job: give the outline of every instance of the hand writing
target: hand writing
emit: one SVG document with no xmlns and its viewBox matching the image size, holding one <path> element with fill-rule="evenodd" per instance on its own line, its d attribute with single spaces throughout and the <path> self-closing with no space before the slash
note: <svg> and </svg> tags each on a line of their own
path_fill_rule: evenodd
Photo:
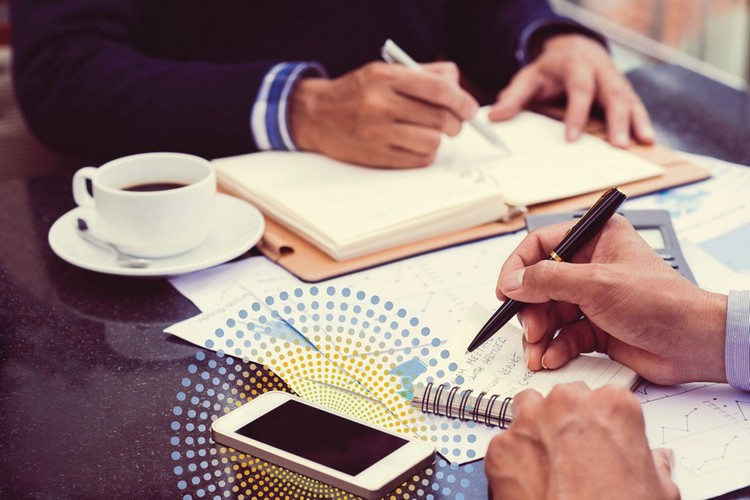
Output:
<svg viewBox="0 0 750 500">
<path fill-rule="evenodd" d="M 319 152 L 341 160 L 372 166 L 398 168 L 426 166 L 433 162 L 443 132 L 452 137 L 459 132 L 463 121 L 474 116 L 478 108 L 476 100 L 458 85 L 458 71 L 454 63 L 434 63 L 422 65 L 425 71 L 417 72 L 401 66 L 376 61 L 333 80 L 314 78 L 303 79 L 296 86 L 291 99 L 290 124 L 293 137 L 300 149 Z"/>
<path fill-rule="evenodd" d="M 496 292 L 500 300 L 508 297 L 528 303 L 519 316 L 525 332 L 524 346 L 530 369 L 557 368 L 582 352 L 600 351 L 629 366 L 651 381 L 663 384 L 672 384 L 698 380 L 725 382 L 724 350 L 727 297 L 702 290 L 683 277 L 663 261 L 636 232 L 624 217 L 615 215 L 598 235 L 578 252 L 570 264 L 544 260 L 572 223 L 564 223 L 537 230 L 528 235 L 502 266 Z"/>
</svg>

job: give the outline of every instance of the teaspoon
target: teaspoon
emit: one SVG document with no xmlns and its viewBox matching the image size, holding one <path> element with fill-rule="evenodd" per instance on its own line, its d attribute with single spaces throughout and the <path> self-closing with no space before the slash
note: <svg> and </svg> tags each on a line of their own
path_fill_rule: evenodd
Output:
<svg viewBox="0 0 750 500">
<path fill-rule="evenodd" d="M 152 260 L 128 256 L 125 254 L 114 244 L 103 240 L 91 233 L 85 220 L 81 218 L 77 218 L 77 227 L 79 235 L 86 240 L 99 246 L 106 248 L 115 253 L 117 264 L 122 267 L 131 268 L 145 268 L 152 264 Z"/>
</svg>

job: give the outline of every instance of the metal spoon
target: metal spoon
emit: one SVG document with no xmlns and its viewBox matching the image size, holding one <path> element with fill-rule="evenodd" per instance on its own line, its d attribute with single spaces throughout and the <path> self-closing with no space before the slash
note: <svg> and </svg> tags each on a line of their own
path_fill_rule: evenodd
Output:
<svg viewBox="0 0 750 500">
<path fill-rule="evenodd" d="M 115 253 L 117 264 L 122 267 L 131 268 L 145 268 L 152 264 L 152 260 L 128 256 L 125 254 L 115 245 L 109 242 L 103 240 L 91 233 L 85 220 L 81 218 L 77 218 L 77 227 L 79 235 L 86 240 L 90 242 L 105 248 Z"/>
</svg>

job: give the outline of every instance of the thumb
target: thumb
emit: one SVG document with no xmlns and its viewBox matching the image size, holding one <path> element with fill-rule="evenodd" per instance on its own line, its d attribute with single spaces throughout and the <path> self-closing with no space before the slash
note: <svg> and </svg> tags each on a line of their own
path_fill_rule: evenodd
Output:
<svg viewBox="0 0 750 500">
<path fill-rule="evenodd" d="M 589 287 L 591 270 L 589 264 L 574 264 L 549 260 L 545 260 L 531 266 L 502 274 L 499 279 L 498 286 L 500 290 L 504 295 L 513 299 L 528 303 L 540 303 L 552 300 L 578 304 L 582 302 L 585 295 L 592 293 L 593 287 Z"/>
<path fill-rule="evenodd" d="M 675 463 L 675 456 L 673 450 L 666 448 L 657 448 L 652 450 L 652 454 L 658 477 L 662 486 L 664 492 L 666 492 L 669 498 L 679 498 L 679 490 L 673 481 L 671 476 Z"/>
</svg>

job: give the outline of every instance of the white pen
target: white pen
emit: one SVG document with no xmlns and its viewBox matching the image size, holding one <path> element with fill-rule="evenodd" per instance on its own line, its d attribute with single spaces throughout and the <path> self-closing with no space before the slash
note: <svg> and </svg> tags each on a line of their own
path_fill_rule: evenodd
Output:
<svg viewBox="0 0 750 500">
<path fill-rule="evenodd" d="M 394 42 L 388 38 L 381 49 L 381 56 L 387 62 L 393 64 L 401 64 L 410 69 L 417 71 L 423 71 L 423 68 L 415 61 Z M 507 154 L 511 154 L 511 151 L 498 135 L 492 130 L 488 124 L 477 116 L 467 121 L 475 130 L 483 136 L 491 143 L 503 149 Z"/>
</svg>

